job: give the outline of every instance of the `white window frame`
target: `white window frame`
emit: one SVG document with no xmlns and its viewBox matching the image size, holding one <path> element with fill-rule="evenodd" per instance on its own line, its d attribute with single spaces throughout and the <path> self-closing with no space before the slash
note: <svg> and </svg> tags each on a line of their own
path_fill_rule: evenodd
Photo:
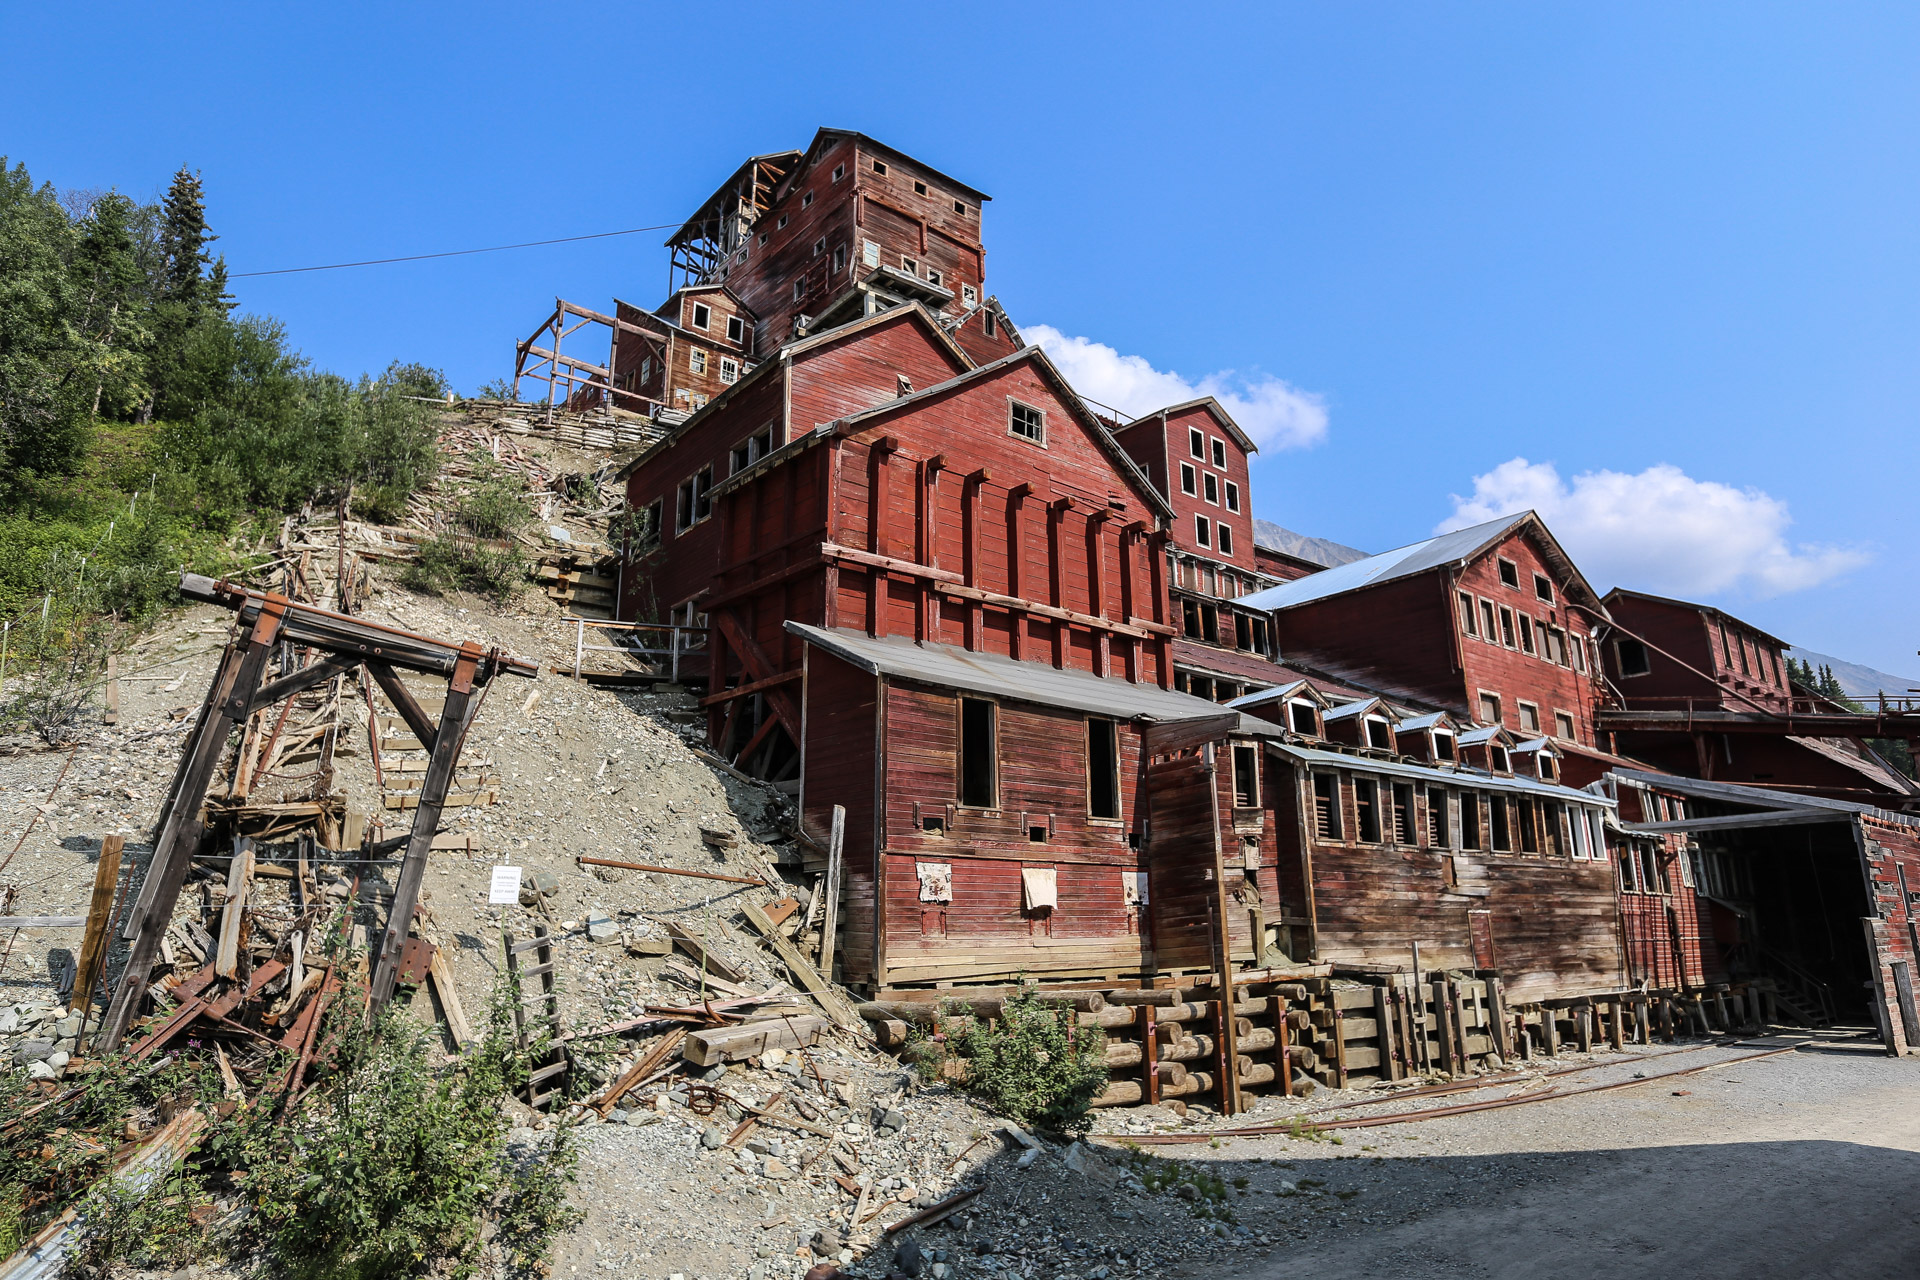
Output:
<svg viewBox="0 0 1920 1280">
<path fill-rule="evenodd" d="M 704 331 L 710 330 L 711 308 L 709 304 L 701 302 L 694 302 L 691 307 L 691 327 Z"/>
<path fill-rule="evenodd" d="M 1201 472 L 1202 486 L 1202 499 L 1210 505 L 1219 506 L 1219 481 L 1217 476 L 1211 472 Z"/>
<path fill-rule="evenodd" d="M 729 315 L 727 319 L 727 332 L 728 340 L 745 346 L 746 330 L 746 323 L 744 317 L 737 315 Z"/>
<path fill-rule="evenodd" d="M 1042 448 L 1047 448 L 1046 412 L 1039 407 L 1008 397 L 1008 421 L 1007 434 Z M 1038 420 L 1039 435 L 1035 437 L 1018 428 L 1016 424 L 1016 415 L 1018 410 L 1024 410 L 1036 416 Z"/>
<path fill-rule="evenodd" d="M 1232 512 L 1238 513 L 1240 509 L 1240 495 L 1237 483 L 1227 479 L 1224 483 L 1224 496 L 1226 508 Z"/>
<path fill-rule="evenodd" d="M 1197 496 L 1197 473 L 1190 463 L 1180 462 L 1180 488 L 1182 493 L 1191 496 Z"/>
<path fill-rule="evenodd" d="M 1195 512 L 1195 536 L 1197 545 L 1211 549 L 1212 545 L 1210 523 L 1208 517 Z"/>
<path fill-rule="evenodd" d="M 1210 458 L 1212 465 L 1223 470 L 1227 465 L 1226 459 L 1227 455 L 1225 441 L 1218 437 L 1210 437 Z"/>
<path fill-rule="evenodd" d="M 862 262 L 865 267 L 878 267 L 880 263 L 880 247 L 875 241 L 862 239 Z"/>
<path fill-rule="evenodd" d="M 968 310 L 975 310 L 978 305 L 977 290 L 974 285 L 963 283 L 960 291 L 962 306 Z"/>
<path fill-rule="evenodd" d="M 696 374 L 705 375 L 708 369 L 708 353 L 703 349 L 696 347 L 689 347 L 689 371 Z"/>
<path fill-rule="evenodd" d="M 1233 555 L 1232 545 L 1233 541 L 1231 527 L 1223 521 L 1216 520 L 1214 530 L 1215 534 L 1216 550 L 1222 555 Z M 1222 594 L 1227 594 L 1223 589 Z"/>
<path fill-rule="evenodd" d="M 730 385 L 738 380 L 739 372 L 738 363 L 733 357 L 722 355 L 719 361 L 719 380 L 724 384 Z"/>
<path fill-rule="evenodd" d="M 1189 453 L 1195 459 L 1204 463 L 1206 459 L 1205 448 L 1205 434 L 1197 428 L 1189 428 Z"/>
</svg>

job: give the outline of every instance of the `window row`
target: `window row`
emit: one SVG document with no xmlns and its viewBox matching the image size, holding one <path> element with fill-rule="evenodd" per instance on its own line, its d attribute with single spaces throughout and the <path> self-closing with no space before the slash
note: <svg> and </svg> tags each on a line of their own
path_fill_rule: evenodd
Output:
<svg viewBox="0 0 1920 1280">
<path fill-rule="evenodd" d="M 1529 700 L 1516 700 L 1517 723 L 1522 732 L 1533 735 L 1551 735 L 1566 741 L 1578 741 L 1577 722 L 1573 714 L 1559 709 L 1552 709 L 1551 730 L 1547 726 L 1540 705 Z M 1504 701 L 1501 694 L 1481 689 L 1478 693 L 1478 710 L 1480 721 L 1489 724 L 1503 724 Z"/>
<path fill-rule="evenodd" d="M 1461 590 L 1457 595 L 1461 631 L 1467 635 L 1497 646 L 1529 655 L 1584 674 L 1589 669 L 1585 640 L 1549 622 Z"/>
<path fill-rule="evenodd" d="M 718 378 L 724 384 L 732 384 L 738 380 L 741 370 L 740 362 L 733 356 L 721 355 L 718 361 Z M 694 374 L 704 376 L 710 371 L 710 354 L 701 348 L 689 348 L 689 371 Z"/>
<path fill-rule="evenodd" d="M 1197 546 L 1216 551 L 1223 555 L 1233 555 L 1234 539 L 1232 528 L 1223 521 L 1212 521 L 1207 516 L 1196 513 L 1194 517 L 1194 538 Z"/>
<path fill-rule="evenodd" d="M 1600 811 L 1549 799 L 1493 793 L 1318 772 L 1312 775 L 1312 822 L 1316 839 L 1329 843 L 1374 844 L 1453 851 L 1532 855 L 1584 861 L 1604 861 L 1608 858 Z"/>
<path fill-rule="evenodd" d="M 1185 638 L 1208 644 L 1264 655 L 1271 654 L 1271 634 L 1269 620 L 1264 616 L 1221 607 L 1205 601 L 1186 599 L 1180 601 L 1182 617 L 1182 633 Z"/>
<path fill-rule="evenodd" d="M 727 340 L 737 345 L 745 345 L 747 330 L 745 318 L 738 315 L 726 316 L 725 328 Z M 696 302 L 691 306 L 690 327 L 703 331 L 711 331 L 712 310 L 709 304 Z"/>
<path fill-rule="evenodd" d="M 1240 489 L 1237 483 L 1208 471 L 1199 471 L 1191 464 L 1183 462 L 1179 464 L 1180 492 L 1188 496 L 1195 496 L 1212 505 L 1224 505 L 1228 511 L 1238 513 L 1241 509 Z"/>
<path fill-rule="evenodd" d="M 987 698 L 963 696 L 957 699 L 959 749 L 955 796 L 959 805 L 970 809 L 995 810 L 1000 807 L 999 705 Z M 1122 816 L 1121 755 L 1117 721 L 1100 717 L 1086 718 L 1084 744 L 1086 815 L 1091 820 L 1118 822 Z M 944 830 L 944 817 L 922 816 L 920 827 L 932 833 Z M 1027 834 L 1036 843 L 1052 837 L 1051 827 L 1034 825 Z"/>
<path fill-rule="evenodd" d="M 1197 558 L 1179 555 L 1169 551 L 1170 579 L 1174 586 L 1207 595 L 1230 599 L 1260 590 L 1263 584 L 1252 576 Z"/>
</svg>

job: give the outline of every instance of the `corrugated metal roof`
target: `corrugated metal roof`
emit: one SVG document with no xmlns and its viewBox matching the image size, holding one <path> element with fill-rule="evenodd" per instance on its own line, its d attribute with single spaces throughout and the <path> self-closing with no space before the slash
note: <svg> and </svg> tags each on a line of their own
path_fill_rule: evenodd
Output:
<svg viewBox="0 0 1920 1280">
<path fill-rule="evenodd" d="M 867 672 L 1038 704 L 1131 720 L 1178 721 L 1218 716 L 1229 711 L 1226 706 L 1147 684 L 1142 684 L 937 644 L 925 644 L 903 637 L 874 638 L 858 631 L 819 628 L 789 620 L 785 625 L 788 632 Z M 1272 737 L 1282 732 L 1280 727 L 1241 713 L 1239 733 Z"/>
<path fill-rule="evenodd" d="M 1293 697 L 1304 690 L 1309 696 L 1319 696 L 1310 683 L 1302 678 L 1289 683 L 1250 693 L 1228 701 L 1225 706 L 1237 709 L 1259 706 Z"/>
<path fill-rule="evenodd" d="M 1322 717 L 1323 721 L 1329 723 L 1339 721 L 1371 711 L 1376 707 L 1384 707 L 1384 703 L 1379 698 L 1364 698 L 1341 704 L 1324 712 Z"/>
<path fill-rule="evenodd" d="M 1310 766 L 1333 767 L 1359 772 L 1410 778 L 1444 786 L 1527 793 L 1568 803 L 1613 807 L 1615 801 L 1562 785 L 1531 778 L 1494 775 L 1467 767 L 1441 767 L 1379 760 L 1288 744 L 1270 742 L 1267 749 L 1274 754 L 1299 761 Z"/>
<path fill-rule="evenodd" d="M 1447 533 L 1413 544 L 1332 568 L 1240 598 L 1237 603 L 1251 608 L 1271 610 L 1285 609 L 1465 560 L 1528 518 L 1526 512 Z"/>
<path fill-rule="evenodd" d="M 1401 720 L 1396 727 L 1400 732 L 1417 732 L 1431 729 L 1444 719 L 1451 723 L 1453 718 L 1444 711 L 1429 713 Z"/>
</svg>

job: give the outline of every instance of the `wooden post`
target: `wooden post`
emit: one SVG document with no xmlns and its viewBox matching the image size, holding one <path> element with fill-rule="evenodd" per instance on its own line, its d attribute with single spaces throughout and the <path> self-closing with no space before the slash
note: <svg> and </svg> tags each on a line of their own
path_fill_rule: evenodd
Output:
<svg viewBox="0 0 1920 1280">
<path fill-rule="evenodd" d="M 1220 1087 L 1223 1115 L 1237 1114 L 1239 1110 L 1239 1081 L 1235 1020 L 1232 1010 L 1234 998 L 1229 920 L 1230 908 L 1221 841 L 1218 788 L 1219 784 L 1215 744 L 1209 741 L 1203 749 L 1212 832 L 1212 862 L 1214 894 L 1209 902 L 1214 936 L 1214 963 L 1218 976 L 1219 1014 Z M 1063 656 L 1065 650 L 1056 646 L 1056 653 Z M 1056 638 L 1063 633 L 1057 629 Z"/>
<path fill-rule="evenodd" d="M 1454 1028 L 1454 1037 L 1459 1063 L 1458 1071 L 1463 1073 L 1471 1070 L 1471 1056 L 1467 1044 L 1467 1034 L 1464 1007 L 1464 995 L 1459 985 L 1450 981 L 1447 985 L 1449 993 L 1449 1008 Z"/>
<path fill-rule="evenodd" d="M 108 725 L 116 725 L 119 719 L 119 707 L 120 685 L 117 675 L 117 655 L 108 655 L 106 663 L 105 709 L 102 723 Z"/>
<path fill-rule="evenodd" d="M 1560 1042 L 1557 1021 L 1557 1010 L 1543 1003 L 1540 1007 L 1540 1015 L 1545 1051 L 1548 1057 L 1558 1057 L 1560 1050 Z"/>
<path fill-rule="evenodd" d="M 1142 1043 L 1141 1067 L 1145 1102 L 1150 1105 L 1157 1104 L 1160 1099 L 1160 1083 L 1157 1070 L 1158 1050 L 1155 1006 L 1143 1004 L 1137 1008 L 1135 1015 L 1135 1026 Z"/>
<path fill-rule="evenodd" d="M 1502 983 L 1496 975 L 1486 979 L 1488 998 L 1489 1034 L 1502 1058 L 1510 1062 L 1514 1055 L 1514 1047 L 1507 1018 Z"/>
<path fill-rule="evenodd" d="M 1436 1026 L 1437 1060 L 1444 1070 L 1457 1075 L 1460 1070 L 1460 1058 L 1459 1047 L 1454 1041 L 1450 1004 L 1447 995 L 1447 985 L 1444 981 L 1436 980 L 1423 990 L 1423 995 L 1430 996 L 1434 1011 Z"/>
<path fill-rule="evenodd" d="M 1283 997 L 1274 996 L 1276 1042 L 1275 1055 L 1283 1096 L 1292 1096 L 1292 1065 L 1290 1049 L 1289 1004 Z"/>
<path fill-rule="evenodd" d="M 223 908 L 219 930 L 215 966 L 216 975 L 232 980 L 238 976 L 241 925 L 254 868 L 253 841 L 243 837 L 236 841 L 233 855 L 229 863 L 226 901 Z"/>
<path fill-rule="evenodd" d="M 1388 987 L 1381 986 L 1374 989 L 1374 1005 L 1377 1028 L 1377 1044 L 1383 1070 L 1388 1081 L 1398 1081 L 1405 1076 L 1404 1064 L 1400 1061 L 1395 1037 L 1393 1033 L 1392 1011 Z"/>
<path fill-rule="evenodd" d="M 441 711 L 439 724 L 420 740 L 430 747 L 427 767 L 395 890 L 394 897 L 369 989 L 369 1009 L 376 1012 L 383 1008 L 394 991 L 401 957 L 424 876 L 432 842 L 453 777 L 454 767 L 479 701 L 475 696 L 476 685 L 484 685 L 485 676 L 480 669 L 481 650 L 470 642 L 461 648 Z M 389 692 L 400 683 L 389 670 L 369 662 L 369 669 Z"/>
<path fill-rule="evenodd" d="M 832 810 L 828 852 L 828 866 L 822 890 L 825 896 L 819 967 L 822 978 L 830 984 L 833 980 L 833 967 L 835 958 L 837 923 L 843 874 L 844 856 L 845 808 L 836 804 Z M 874 975 L 877 982 L 881 975 Z"/>
<path fill-rule="evenodd" d="M 81 953 L 77 965 L 71 1005 L 85 1017 L 91 1010 L 93 992 L 101 974 L 106 953 L 114 896 L 122 861 L 124 838 L 118 834 L 110 834 L 103 839 L 96 870 Z"/>
</svg>

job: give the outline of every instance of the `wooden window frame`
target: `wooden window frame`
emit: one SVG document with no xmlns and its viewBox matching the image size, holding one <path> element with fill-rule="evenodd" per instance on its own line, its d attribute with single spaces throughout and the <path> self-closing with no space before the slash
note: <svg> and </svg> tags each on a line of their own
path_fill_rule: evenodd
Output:
<svg viewBox="0 0 1920 1280">
<path fill-rule="evenodd" d="M 1226 469 L 1227 465 L 1226 443 L 1220 437 L 1210 437 L 1210 459 L 1213 466 L 1222 470 Z"/>
<path fill-rule="evenodd" d="M 1525 732 L 1536 735 L 1542 734 L 1539 704 L 1528 700 L 1516 700 L 1516 707 L 1520 728 Z M 1532 725 L 1528 724 L 1529 713 L 1531 713 Z"/>
<path fill-rule="evenodd" d="M 1008 396 L 1008 418 L 1007 435 L 1020 439 L 1043 449 L 1047 448 L 1047 439 L 1046 414 L 1045 410 Z M 1022 410 L 1033 415 L 1037 421 L 1038 436 L 1032 435 L 1018 428 L 1018 413 Z"/>
<path fill-rule="evenodd" d="M 1487 703 L 1491 702 L 1494 713 L 1493 717 L 1485 722 L 1494 725 L 1503 725 L 1504 704 L 1500 694 L 1482 689 L 1476 689 L 1476 696 L 1478 704 L 1476 708 L 1484 719 Z"/>
<path fill-rule="evenodd" d="M 1535 638 L 1536 626 L 1531 616 L 1521 612 L 1516 615 L 1520 645 L 1520 651 L 1530 656 L 1538 656 Z"/>
<path fill-rule="evenodd" d="M 930 196 L 930 189 L 927 183 L 916 179 L 913 183 L 913 189 L 915 194 L 923 196 Z"/>
<path fill-rule="evenodd" d="M 1519 566 L 1516 562 L 1505 557 L 1496 557 L 1497 567 L 1497 576 L 1502 585 L 1516 591 L 1520 589 L 1519 572 Z"/>
<path fill-rule="evenodd" d="M 697 347 L 689 347 L 689 372 L 705 376 L 708 371 L 709 360 L 707 351 Z"/>
<path fill-rule="evenodd" d="M 1312 825 L 1313 839 L 1325 843 L 1346 843 L 1343 807 L 1345 788 L 1340 774 L 1315 771 L 1310 774 L 1309 788 L 1312 799 Z M 1321 790 L 1323 781 L 1326 785 L 1327 794 L 1323 796 Z"/>
<path fill-rule="evenodd" d="M 1461 620 L 1462 633 L 1479 639 L 1478 620 L 1474 597 L 1467 591 L 1456 592 Z"/>
<path fill-rule="evenodd" d="M 1464 790 L 1458 793 L 1459 807 L 1455 829 L 1458 837 L 1455 847 L 1462 851 L 1484 852 L 1486 843 L 1481 834 L 1480 826 L 1484 797 L 1483 793 L 1471 790 Z M 1468 819 L 1469 809 L 1472 815 L 1470 823 Z"/>
<path fill-rule="evenodd" d="M 1500 626 L 1500 641 L 1501 646 L 1512 651 L 1518 651 L 1517 634 L 1517 622 L 1514 612 L 1508 607 L 1503 605 L 1498 607 Z"/>
<path fill-rule="evenodd" d="M 1435 760 L 1456 763 L 1458 758 L 1457 736 L 1450 731 L 1435 729 L 1429 735 Z M 1439 746 L 1443 741 L 1446 745 L 1446 750 L 1443 754 Z"/>
<path fill-rule="evenodd" d="M 1499 645 L 1496 606 L 1488 599 L 1481 596 L 1478 600 L 1483 628 L 1481 639 L 1490 644 Z"/>
<path fill-rule="evenodd" d="M 727 318 L 727 334 L 728 340 L 744 347 L 746 342 L 746 322 L 744 316 L 730 315 Z"/>
<path fill-rule="evenodd" d="M 1197 496 L 1197 473 L 1191 464 L 1183 461 L 1180 465 L 1180 491 L 1187 496 Z"/>
<path fill-rule="evenodd" d="M 804 209 L 809 207 L 813 201 L 815 193 L 810 189 L 804 192 L 800 207 Z"/>
<path fill-rule="evenodd" d="M 830 181 L 836 184 L 845 177 L 846 166 L 843 161 L 832 170 Z"/>
<path fill-rule="evenodd" d="M 998 747 L 1000 706 L 996 698 L 972 695 L 959 695 L 955 697 L 956 755 L 956 775 L 955 779 L 957 807 L 983 813 L 999 812 L 1001 795 L 999 772 L 1001 757 Z M 966 758 L 968 741 L 966 723 L 967 706 L 971 702 L 988 708 L 988 732 L 991 761 L 989 788 L 991 793 L 989 802 L 984 804 L 975 803 L 968 799 Z"/>
<path fill-rule="evenodd" d="M 1411 781 L 1389 781 L 1387 785 L 1389 826 L 1393 845 L 1406 848 L 1418 848 L 1422 845 L 1415 787 Z"/>
<path fill-rule="evenodd" d="M 1555 736 L 1565 741 L 1578 741 L 1577 734 L 1577 724 L 1575 718 L 1572 714 L 1556 708 L 1553 712 L 1556 732 Z M 1564 728 L 1565 732 L 1559 732 Z"/>
<path fill-rule="evenodd" d="M 1377 845 L 1384 843 L 1385 827 L 1382 821 L 1380 787 L 1378 779 L 1354 777 L 1351 781 L 1354 789 L 1355 808 L 1355 843 Z M 1371 795 L 1370 803 L 1363 806 L 1362 795 Z M 1373 833 L 1370 839 L 1367 834 L 1369 814 Z"/>
<path fill-rule="evenodd" d="M 1121 755 L 1118 722 L 1109 717 L 1089 716 L 1087 720 L 1086 753 L 1087 792 L 1086 797 L 1086 812 L 1089 823 L 1124 825 L 1124 797 L 1122 792 L 1120 763 Z M 1094 767 L 1094 739 L 1097 726 L 1103 726 L 1111 744 L 1110 779 L 1112 798 L 1111 813 L 1096 812 L 1096 781 Z"/>
<path fill-rule="evenodd" d="M 1212 550 L 1210 521 L 1204 514 L 1194 513 L 1196 545 Z"/>
<path fill-rule="evenodd" d="M 1189 452 L 1191 457 L 1203 463 L 1206 461 L 1205 444 L 1205 434 L 1197 428 L 1189 428 Z"/>
<path fill-rule="evenodd" d="M 884 176 L 888 174 L 888 167 L 886 163 L 878 159 L 871 159 L 871 169 L 874 174 Z"/>
<path fill-rule="evenodd" d="M 1239 487 L 1236 482 L 1229 480 L 1223 481 L 1225 507 L 1230 511 L 1236 513 L 1240 512 L 1240 496 Z"/>
<path fill-rule="evenodd" d="M 1315 703 L 1305 700 L 1294 699 L 1287 702 L 1287 726 L 1290 731 L 1307 736 L 1317 738 L 1322 737 L 1319 720 L 1319 710 Z M 1309 724 L 1306 728 L 1301 727 L 1299 715 L 1304 710 Z"/>
<path fill-rule="evenodd" d="M 691 327 L 707 332 L 710 328 L 711 314 L 711 305 L 703 302 L 693 302 L 690 309 L 691 317 Z"/>
<path fill-rule="evenodd" d="M 1552 605 L 1556 599 L 1556 591 L 1552 580 L 1544 575 L 1536 572 L 1533 576 L 1534 593 L 1536 599 Z"/>
<path fill-rule="evenodd" d="M 1231 784 L 1235 809 L 1257 809 L 1261 806 L 1260 749 L 1258 743 L 1230 741 L 1229 754 L 1232 776 Z M 1251 788 L 1244 787 L 1242 773 L 1243 753 L 1251 759 Z M 1243 801 L 1242 794 L 1250 794 L 1251 798 Z"/>
<path fill-rule="evenodd" d="M 1652 674 L 1651 653 L 1644 642 L 1632 637 L 1619 637 L 1614 640 L 1616 667 L 1622 679 L 1637 678 Z M 1627 671 L 1626 646 L 1633 646 L 1638 650 L 1641 660 L 1640 669 L 1635 671 Z"/>
</svg>

